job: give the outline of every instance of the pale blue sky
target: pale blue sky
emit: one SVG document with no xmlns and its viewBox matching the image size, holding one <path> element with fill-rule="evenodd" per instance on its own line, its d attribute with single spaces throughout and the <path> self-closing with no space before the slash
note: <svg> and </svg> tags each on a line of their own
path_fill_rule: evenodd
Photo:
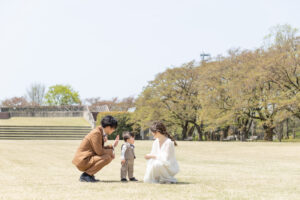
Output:
<svg viewBox="0 0 300 200">
<path fill-rule="evenodd" d="M 177 66 L 192 60 L 200 61 L 200 52 L 206 51 L 212 55 L 225 54 L 228 49 L 238 47 L 245 49 L 252 49 L 262 45 L 263 38 L 268 32 L 269 28 L 275 25 L 288 23 L 295 28 L 300 28 L 300 1 L 294 0 L 218 0 L 147 0 L 55 0 L 0 0 L 0 100 L 16 96 L 26 95 L 26 89 L 33 83 L 43 83 L 48 87 L 55 84 L 69 84 L 79 93 L 82 99 L 90 97 L 99 97 L 106 99 L 117 97 L 137 96 L 148 81 L 153 80 L 156 74 L 163 71 L 168 67 Z"/>
</svg>

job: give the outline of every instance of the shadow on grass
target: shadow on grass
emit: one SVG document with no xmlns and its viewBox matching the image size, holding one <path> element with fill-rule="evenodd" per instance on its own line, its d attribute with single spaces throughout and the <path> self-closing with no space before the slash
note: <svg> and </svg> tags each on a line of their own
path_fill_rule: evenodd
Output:
<svg viewBox="0 0 300 200">
<path fill-rule="evenodd" d="M 124 182 L 116 180 L 102 180 L 98 183 L 120 183 L 124 184 L 129 183 L 136 183 L 147 184 L 142 181 L 132 181 Z M 169 183 L 166 185 L 184 185 L 191 184 L 193 183 L 185 182 L 178 182 L 174 184 L 169 184 Z"/>
<path fill-rule="evenodd" d="M 99 184 L 100 183 L 119 183 L 117 182 L 121 183 L 121 181 L 115 180 L 100 180 Z"/>
<path fill-rule="evenodd" d="M 144 183 L 141 181 L 130 181 L 124 182 L 117 180 L 102 180 L 98 183 L 126 183 L 124 184 L 129 183 Z"/>
<path fill-rule="evenodd" d="M 177 182 L 176 185 L 182 185 L 191 184 L 193 183 L 187 182 Z"/>
</svg>

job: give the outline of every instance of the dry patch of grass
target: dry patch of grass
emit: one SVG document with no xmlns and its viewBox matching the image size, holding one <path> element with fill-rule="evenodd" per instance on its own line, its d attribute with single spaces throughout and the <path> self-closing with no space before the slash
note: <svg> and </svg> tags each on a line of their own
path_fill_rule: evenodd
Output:
<svg viewBox="0 0 300 200">
<path fill-rule="evenodd" d="M 42 118 L 36 117 L 12 117 L 14 118 L 6 119 L 1 119 L 0 122 L 0 126 L 89 126 L 89 124 L 84 118 L 76 117 L 44 117 L 46 118 L 40 117 Z"/>
<path fill-rule="evenodd" d="M 115 159 L 95 176 L 103 181 L 99 183 L 82 183 L 78 181 L 80 173 L 71 163 L 73 156 L 80 141 L 0 141 L 0 199 L 6 200 L 15 199 L 45 199 L 49 200 L 78 199 L 96 200 L 101 199 L 131 200 L 136 199 L 170 199 L 174 200 L 183 199 L 257 199 L 270 199 L 274 200 L 281 199 L 300 199 L 300 145 L 295 143 L 245 143 L 235 142 L 231 143 L 209 142 L 180 142 L 176 150 L 177 157 L 181 170 L 177 176 L 179 183 L 174 185 L 146 184 L 141 182 L 133 183 L 120 183 L 120 146 L 118 146 Z M 136 141 L 135 177 L 142 181 L 146 165 L 143 155 L 150 152 L 152 141 Z"/>
</svg>

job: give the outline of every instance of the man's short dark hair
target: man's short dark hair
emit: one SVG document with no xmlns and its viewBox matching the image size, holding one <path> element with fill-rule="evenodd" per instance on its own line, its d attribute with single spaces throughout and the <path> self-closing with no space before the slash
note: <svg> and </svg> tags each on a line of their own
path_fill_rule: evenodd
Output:
<svg viewBox="0 0 300 200">
<path fill-rule="evenodd" d="M 116 129 L 118 125 L 118 124 L 117 120 L 113 117 L 109 115 L 105 116 L 101 121 L 101 124 L 104 129 L 106 127 L 109 126 L 112 128 Z"/>
<path fill-rule="evenodd" d="M 123 138 L 125 142 L 131 137 L 135 138 L 134 137 L 134 134 L 131 132 L 124 132 L 123 134 Z"/>
</svg>

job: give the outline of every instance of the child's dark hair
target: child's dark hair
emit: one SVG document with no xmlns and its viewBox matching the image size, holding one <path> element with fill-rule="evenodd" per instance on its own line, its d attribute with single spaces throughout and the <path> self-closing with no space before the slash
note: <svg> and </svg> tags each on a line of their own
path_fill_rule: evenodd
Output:
<svg viewBox="0 0 300 200">
<path fill-rule="evenodd" d="M 101 124 L 104 129 L 106 127 L 109 126 L 112 128 L 116 129 L 118 125 L 118 124 L 117 120 L 113 117 L 109 115 L 105 116 L 101 121 Z"/>
<path fill-rule="evenodd" d="M 134 134 L 131 132 L 127 132 L 129 131 L 123 133 L 123 138 L 125 142 L 131 137 L 135 138 L 134 137 Z"/>
<path fill-rule="evenodd" d="M 166 131 L 166 127 L 165 126 L 162 122 L 157 121 L 153 122 L 153 123 L 150 128 L 151 132 L 156 133 L 154 132 L 158 132 L 162 134 L 163 135 L 164 135 L 169 138 L 173 141 L 175 146 L 177 146 L 177 144 L 174 138 Z"/>
</svg>

